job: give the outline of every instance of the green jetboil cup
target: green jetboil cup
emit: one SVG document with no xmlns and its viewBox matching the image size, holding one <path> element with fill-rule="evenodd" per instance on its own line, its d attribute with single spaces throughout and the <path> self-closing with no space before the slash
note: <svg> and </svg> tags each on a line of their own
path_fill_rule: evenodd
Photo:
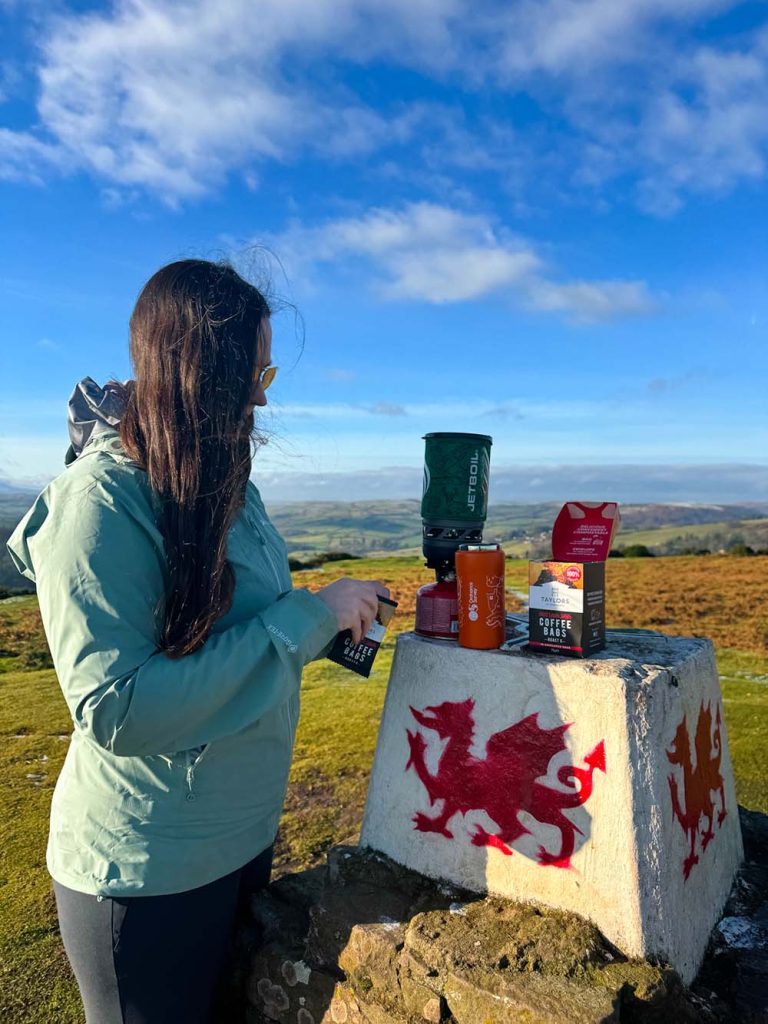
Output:
<svg viewBox="0 0 768 1024">
<path fill-rule="evenodd" d="M 437 568 L 453 564 L 454 555 L 460 543 L 476 542 L 482 539 L 482 530 L 487 514 L 491 437 L 487 435 L 468 433 L 437 432 L 424 435 L 425 447 L 424 479 L 421 512 L 423 524 L 423 549 L 428 565 Z"/>
</svg>

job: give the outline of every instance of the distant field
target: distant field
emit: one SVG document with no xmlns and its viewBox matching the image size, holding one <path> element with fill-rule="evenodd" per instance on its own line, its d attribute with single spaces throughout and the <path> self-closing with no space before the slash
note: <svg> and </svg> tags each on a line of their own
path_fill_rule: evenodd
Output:
<svg viewBox="0 0 768 1024">
<path fill-rule="evenodd" d="M 421 527 L 418 501 L 381 501 L 375 502 L 284 504 L 270 509 L 271 517 L 286 540 L 292 555 L 300 559 L 322 551 L 345 551 L 351 554 L 384 557 L 389 554 L 418 557 L 421 547 Z M 755 548 L 768 548 L 768 506 L 755 503 L 751 505 L 712 506 L 704 505 L 628 505 L 622 507 L 622 527 L 616 542 L 619 547 L 637 543 L 646 544 L 655 554 L 676 554 L 688 549 L 707 548 L 713 552 L 724 551 L 734 544 L 743 543 Z M 508 556 L 520 558 L 545 557 L 551 554 L 551 528 L 559 507 L 555 504 L 508 504 L 490 505 L 483 538 L 490 541 L 501 541 Z"/>
<path fill-rule="evenodd" d="M 768 519 L 756 519 L 680 525 L 669 525 L 640 530 L 627 529 L 624 523 L 613 545 L 619 549 L 638 544 L 645 545 L 655 555 L 671 555 L 703 549 L 713 553 L 724 552 L 736 544 L 744 544 L 755 549 L 768 549 Z M 489 539 L 498 537 L 502 542 L 506 553 L 512 557 L 527 558 L 547 557 L 551 555 L 550 532 L 545 532 L 543 536 L 508 540 L 486 529 L 484 536 Z"/>
<path fill-rule="evenodd" d="M 706 548 L 713 552 L 717 552 L 737 543 L 743 543 L 755 549 L 768 547 L 768 519 L 753 519 L 728 522 L 679 526 L 664 526 L 649 530 L 623 532 L 619 539 L 619 545 L 643 544 L 660 554 L 675 553 L 684 548 Z"/>
<path fill-rule="evenodd" d="M 60 945 L 44 855 L 51 793 L 67 748 L 70 724 L 50 663 L 34 596 L 0 602 L 0 817 L 5 824 L 0 859 L 0 1023 L 14 1024 L 82 1024 L 76 990 Z M 716 642 L 739 802 L 768 812 L 768 753 L 765 742 L 768 725 L 768 628 L 763 610 L 768 602 L 768 558 L 721 557 L 611 560 L 608 571 L 608 626 L 649 627 L 668 633 L 708 635 Z M 304 675 L 302 712 L 288 796 L 277 849 L 276 869 L 281 872 L 318 862 L 331 844 L 355 834 L 359 826 L 396 633 L 412 628 L 416 589 L 429 578 L 420 558 L 391 558 L 336 563 L 294 575 L 296 585 L 314 588 L 342 574 L 381 579 L 391 587 L 400 604 L 395 620 L 368 682 L 326 661 L 310 665 Z M 510 610 L 521 607 L 514 592 L 526 589 L 526 563 L 512 560 L 507 565 Z"/>
<path fill-rule="evenodd" d="M 333 551 L 368 557 L 383 557 L 394 554 L 418 557 L 421 547 L 420 501 L 414 499 L 349 502 L 296 502 L 270 506 L 270 515 L 295 559 L 308 561 L 319 553 Z M 641 542 L 658 554 L 673 554 L 704 547 L 715 552 L 728 549 L 732 544 L 744 543 L 754 548 L 768 548 L 768 503 L 751 503 L 738 505 L 674 504 L 633 504 L 622 506 L 622 527 L 616 543 L 620 546 Z M 484 532 L 486 540 L 500 540 L 509 556 L 521 558 L 549 556 L 551 530 L 559 505 L 552 503 L 507 503 L 491 504 Z M 18 574 L 5 550 L 5 541 L 35 496 L 4 492 L 0 485 L 0 587 L 32 589 L 32 585 Z"/>
</svg>

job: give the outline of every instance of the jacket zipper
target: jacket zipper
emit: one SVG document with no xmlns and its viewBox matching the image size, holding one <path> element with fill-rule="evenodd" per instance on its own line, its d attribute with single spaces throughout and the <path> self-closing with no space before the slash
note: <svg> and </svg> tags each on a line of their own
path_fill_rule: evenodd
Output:
<svg viewBox="0 0 768 1024">
<path fill-rule="evenodd" d="M 283 592 L 279 574 L 270 553 L 268 545 L 264 536 L 262 528 L 265 524 L 260 517 L 249 512 L 248 514 L 248 520 L 256 532 L 263 550 L 266 561 L 268 562 L 274 577 L 279 593 Z"/>
<path fill-rule="evenodd" d="M 187 800 L 192 800 L 196 799 L 194 792 L 194 786 L 195 770 L 207 753 L 210 748 L 211 743 L 208 743 L 193 761 L 190 752 L 187 750 L 187 755 L 186 780 L 188 789 Z"/>
<path fill-rule="evenodd" d="M 278 591 L 282 593 L 281 584 L 278 572 L 270 553 L 268 545 L 262 531 L 264 524 L 260 517 L 247 510 L 246 515 L 249 522 L 256 532 L 268 563 L 273 574 Z M 187 751 L 186 781 L 188 790 L 186 799 L 191 801 L 196 799 L 194 789 L 195 770 L 209 751 L 211 743 L 208 743 L 193 761 L 191 755 Z"/>
</svg>

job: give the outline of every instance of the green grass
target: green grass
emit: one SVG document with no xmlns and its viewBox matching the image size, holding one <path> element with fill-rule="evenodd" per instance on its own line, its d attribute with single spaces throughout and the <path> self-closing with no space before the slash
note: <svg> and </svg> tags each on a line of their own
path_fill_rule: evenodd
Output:
<svg viewBox="0 0 768 1024">
<path fill-rule="evenodd" d="M 753 655 L 738 651 L 726 649 L 718 652 L 718 661 L 724 705 L 724 713 L 736 779 L 737 798 L 742 805 L 768 813 L 768 750 L 766 746 L 766 734 L 768 730 L 768 656 Z"/>
<path fill-rule="evenodd" d="M 0 859 L 0 1019 L 6 1024 L 73 1024 L 82 1020 L 79 997 L 59 940 L 50 879 L 45 866 L 45 846 L 52 789 L 67 750 L 70 727 L 69 716 L 52 670 L 33 672 L 6 672 L 0 675 L 0 819 L 4 822 Z"/>
<path fill-rule="evenodd" d="M 302 711 L 292 767 L 290 786 L 276 851 L 276 868 L 293 869 L 319 861 L 331 845 L 356 834 L 359 826 L 394 647 L 390 640 L 379 652 L 369 680 L 365 681 L 328 661 L 314 663 L 305 670 L 302 692 Z"/>
<path fill-rule="evenodd" d="M 4 841 L 0 848 L 0 1022 L 6 1024 L 83 1024 L 79 997 L 59 940 L 49 875 L 44 862 L 51 794 L 67 749 L 71 723 L 53 671 L 5 671 L 0 674 L 0 818 L 4 823 Z M 326 661 L 309 665 L 304 676 L 301 723 L 294 758 L 290 790 L 277 851 L 276 870 L 292 869 L 318 861 L 333 842 L 357 832 L 393 650 L 391 640 L 380 652 L 368 682 Z"/>
<path fill-rule="evenodd" d="M 52 669 L 34 670 L 45 658 L 45 643 L 34 597 L 0 603 L 0 819 L 4 824 L 0 858 L 0 1023 L 14 1024 L 82 1024 L 79 997 L 60 944 L 44 855 L 51 793 L 66 751 L 71 722 Z M 368 681 L 325 661 L 309 665 L 304 676 L 302 714 L 276 860 L 278 872 L 319 862 L 329 846 L 355 834 L 359 828 L 397 629 L 410 628 L 409 614 L 401 615 L 380 652 Z M 768 751 L 764 742 L 768 720 L 768 656 L 725 648 L 717 653 L 739 802 L 768 813 Z M 383 577 L 392 582 L 402 576 L 404 592 L 420 575 L 418 558 L 395 558 L 338 563 L 296 578 L 297 585 L 316 583 L 347 573 L 366 578 Z M 507 562 L 507 586 L 522 590 L 526 585 L 526 563 Z"/>
</svg>

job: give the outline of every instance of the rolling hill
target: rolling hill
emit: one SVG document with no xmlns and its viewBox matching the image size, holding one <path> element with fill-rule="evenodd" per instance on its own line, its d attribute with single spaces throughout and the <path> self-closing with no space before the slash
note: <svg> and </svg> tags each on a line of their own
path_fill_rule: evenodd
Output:
<svg viewBox="0 0 768 1024">
<path fill-rule="evenodd" d="M 357 555 L 419 553 L 421 546 L 420 502 L 414 500 L 344 503 L 326 502 L 281 504 L 269 507 L 270 516 L 286 540 L 291 555 L 299 558 L 325 551 L 345 551 Z M 616 546 L 643 543 L 658 554 L 672 554 L 687 550 L 707 548 L 714 552 L 726 550 L 734 544 L 743 543 L 755 548 L 768 548 L 768 504 L 753 503 L 740 505 L 656 504 L 622 506 L 622 526 Z M 519 557 L 548 556 L 552 525 L 559 508 L 559 504 L 509 504 L 490 506 L 483 538 L 502 543 L 509 554 Z"/>
<path fill-rule="evenodd" d="M 420 502 L 416 499 L 401 501 L 319 502 L 277 504 L 269 508 L 270 516 L 285 540 L 292 557 L 301 559 L 324 552 L 347 552 L 354 555 L 417 554 L 421 551 Z M 622 527 L 616 545 L 644 544 L 656 554 L 672 554 L 705 549 L 714 552 L 724 551 L 736 544 L 745 544 L 757 549 L 768 549 L 768 502 L 736 505 L 690 504 L 635 504 L 622 506 Z M 484 534 L 485 540 L 502 542 L 508 554 L 521 558 L 548 556 L 551 528 L 559 506 L 553 503 L 530 504 L 508 503 L 490 506 Z M 34 499 L 34 492 L 0 491 L 0 587 L 30 589 L 31 585 L 16 572 L 4 545 L 14 527 Z"/>
</svg>

